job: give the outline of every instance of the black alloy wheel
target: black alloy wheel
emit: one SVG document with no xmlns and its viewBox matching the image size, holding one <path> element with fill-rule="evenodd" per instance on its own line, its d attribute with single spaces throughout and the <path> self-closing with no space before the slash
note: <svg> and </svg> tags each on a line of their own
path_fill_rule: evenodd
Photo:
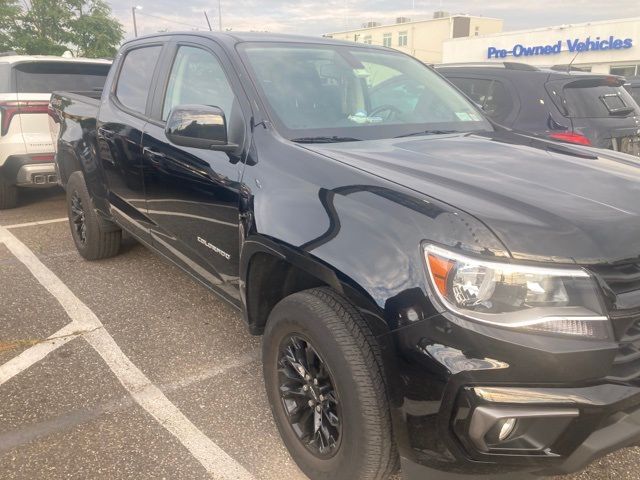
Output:
<svg viewBox="0 0 640 480">
<path fill-rule="evenodd" d="M 309 340 L 298 334 L 285 337 L 279 348 L 278 373 L 282 403 L 292 428 L 301 443 L 316 457 L 324 459 L 329 458 L 335 454 L 340 445 L 342 424 L 340 417 L 340 402 L 332 376 L 326 364 Z"/>
<path fill-rule="evenodd" d="M 86 235 L 86 228 L 85 213 L 82 201 L 78 193 L 79 192 L 73 192 L 71 199 L 70 210 L 71 212 L 70 219 L 76 234 L 78 240 L 85 246 L 87 238 Z"/>
<path fill-rule="evenodd" d="M 398 468 L 398 455 L 392 431 L 391 416 L 383 374 L 380 348 L 374 336 L 357 308 L 341 295 L 327 287 L 319 287 L 291 294 L 277 303 L 270 313 L 265 328 L 263 340 L 263 367 L 266 391 L 277 428 L 292 458 L 310 480 L 386 480 Z"/>
<path fill-rule="evenodd" d="M 81 256 L 88 260 L 95 260 L 107 258 L 117 254 L 121 245 L 122 232 L 118 225 L 99 215 L 95 207 L 91 196 L 88 191 L 84 176 L 81 171 L 75 171 L 69 177 L 66 184 L 67 213 L 73 240 L 77 249 Z"/>
</svg>

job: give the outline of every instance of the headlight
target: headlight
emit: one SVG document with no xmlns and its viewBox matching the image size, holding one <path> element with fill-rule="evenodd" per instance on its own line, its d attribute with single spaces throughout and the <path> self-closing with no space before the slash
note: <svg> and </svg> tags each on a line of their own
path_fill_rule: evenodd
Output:
<svg viewBox="0 0 640 480">
<path fill-rule="evenodd" d="M 423 250 L 431 283 L 438 298 L 446 308 L 460 315 L 476 321 L 498 326 L 550 333 L 604 339 L 610 338 L 610 323 L 604 313 L 595 281 L 585 270 L 578 268 L 571 269 L 536 267 L 481 260 L 455 253 L 433 245 L 426 245 Z"/>
</svg>

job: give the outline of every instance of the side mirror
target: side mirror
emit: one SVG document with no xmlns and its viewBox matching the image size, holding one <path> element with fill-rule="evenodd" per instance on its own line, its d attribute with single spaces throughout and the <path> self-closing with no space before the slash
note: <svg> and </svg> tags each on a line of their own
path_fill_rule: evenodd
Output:
<svg viewBox="0 0 640 480">
<path fill-rule="evenodd" d="M 166 123 L 165 133 L 170 142 L 176 145 L 195 148 L 225 151 L 234 151 L 239 145 L 228 144 L 226 119 L 223 110 L 217 106 L 195 105 L 179 105 L 172 109 Z"/>
</svg>

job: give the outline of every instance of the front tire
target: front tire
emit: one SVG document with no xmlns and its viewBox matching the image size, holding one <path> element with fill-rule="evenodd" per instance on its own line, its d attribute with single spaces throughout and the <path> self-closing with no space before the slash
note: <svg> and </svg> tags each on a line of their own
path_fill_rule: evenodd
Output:
<svg viewBox="0 0 640 480">
<path fill-rule="evenodd" d="M 69 222 L 73 239 L 77 249 L 81 256 L 88 260 L 98 260 L 114 256 L 119 252 L 122 235 L 121 229 L 111 222 L 99 216 L 88 192 L 83 174 L 77 171 L 70 175 L 66 188 L 66 194 Z"/>
<path fill-rule="evenodd" d="M 4 179 L 0 173 L 0 210 L 15 208 L 17 205 L 17 198 L 18 194 L 17 187 L 11 184 Z"/>
<path fill-rule="evenodd" d="M 397 468 L 398 457 L 393 439 L 389 407 L 380 364 L 379 347 L 359 312 L 345 299 L 329 288 L 316 288 L 291 295 L 277 304 L 269 316 L 263 340 L 263 365 L 266 388 L 273 415 L 282 438 L 295 462 L 311 480 L 380 480 L 388 478 Z"/>
</svg>

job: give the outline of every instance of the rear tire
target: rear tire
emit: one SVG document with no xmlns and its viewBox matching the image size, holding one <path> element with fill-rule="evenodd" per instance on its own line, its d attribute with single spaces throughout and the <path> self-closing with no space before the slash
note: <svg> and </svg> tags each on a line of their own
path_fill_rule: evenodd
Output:
<svg viewBox="0 0 640 480">
<path fill-rule="evenodd" d="M 393 438 L 389 407 L 380 361 L 379 348 L 370 330 L 357 310 L 345 299 L 329 288 L 315 288 L 291 295 L 278 303 L 269 316 L 263 340 L 263 365 L 266 388 L 272 412 L 280 434 L 294 460 L 306 475 L 313 480 L 386 480 L 398 467 L 398 456 Z"/>
<path fill-rule="evenodd" d="M 9 183 L 0 175 L 0 210 L 7 209 L 15 208 L 17 205 L 17 196 L 18 190 L 16 186 Z"/>
<path fill-rule="evenodd" d="M 70 176 L 66 186 L 66 194 L 69 222 L 73 239 L 77 249 L 81 256 L 88 260 L 98 260 L 114 256 L 119 252 L 122 235 L 122 230 L 115 224 L 99 216 L 95 208 L 87 189 L 83 174 L 77 170 Z"/>
</svg>

